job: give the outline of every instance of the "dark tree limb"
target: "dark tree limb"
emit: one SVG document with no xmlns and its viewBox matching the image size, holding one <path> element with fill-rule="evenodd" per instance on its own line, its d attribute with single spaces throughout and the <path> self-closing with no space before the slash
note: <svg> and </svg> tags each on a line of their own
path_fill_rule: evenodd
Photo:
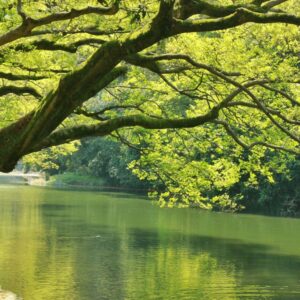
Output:
<svg viewBox="0 0 300 300">
<path fill-rule="evenodd" d="M 60 129 L 54 132 L 41 142 L 36 144 L 33 148 L 29 149 L 29 153 L 35 151 L 39 151 L 41 149 L 68 142 L 88 136 L 102 136 L 107 135 L 120 128 L 138 126 L 149 129 L 185 128 L 192 128 L 209 122 L 217 118 L 218 114 L 218 110 L 214 109 L 206 114 L 195 118 L 177 119 L 160 119 L 143 115 L 136 115 L 124 116 L 105 121 L 94 125 L 83 125 L 64 129 Z"/>
<path fill-rule="evenodd" d="M 296 25 L 300 25 L 300 17 L 298 16 L 282 13 L 262 13 L 254 12 L 250 10 L 244 8 L 240 8 L 232 14 L 225 17 L 213 19 L 189 20 L 181 20 L 177 19 L 173 21 L 174 23 L 172 32 L 173 33 L 169 35 L 174 35 L 182 33 L 195 32 L 201 32 L 222 30 L 231 28 L 239 26 L 251 22 L 260 24 L 273 23 L 283 23 Z"/>
<path fill-rule="evenodd" d="M 22 87 L 9 85 L 7 86 L 0 87 L 0 97 L 9 94 L 13 94 L 18 95 L 29 94 L 39 99 L 43 98 L 42 97 L 34 88 L 30 87 Z"/>
<path fill-rule="evenodd" d="M 181 19 L 183 20 L 188 18 L 194 15 L 199 14 L 208 16 L 212 18 L 216 18 L 225 17 L 230 15 L 234 13 L 239 9 L 246 8 L 256 11 L 266 12 L 267 10 L 255 4 L 251 4 L 245 5 L 246 4 L 230 5 L 220 5 L 214 4 L 210 2 L 199 0 L 179 0 L 177 7 L 175 10 L 174 15 L 177 19 Z"/>
<path fill-rule="evenodd" d="M 271 0 L 273 1 L 269 1 L 263 4 L 262 7 L 268 9 L 268 10 L 283 3 L 287 1 L 288 0 Z"/>
<path fill-rule="evenodd" d="M 92 38 L 85 38 L 87 39 L 82 39 L 72 43 L 64 44 L 59 43 L 45 39 L 33 41 L 27 44 L 23 43 L 12 47 L 10 48 L 16 51 L 29 52 L 33 50 L 59 51 L 63 51 L 71 53 L 76 53 L 78 49 L 80 46 L 89 45 L 98 45 L 98 46 L 108 41 L 106 41 L 102 39 Z"/>
<path fill-rule="evenodd" d="M 0 78 L 1 78 L 13 81 L 33 80 L 41 80 L 47 78 L 44 76 L 35 75 L 17 74 L 2 72 L 0 71 Z"/>
<path fill-rule="evenodd" d="M 23 10 L 22 6 L 22 2 L 21 0 L 17 0 L 17 11 L 18 13 L 21 17 L 23 21 L 24 22 L 25 22 L 27 17 Z"/>
<path fill-rule="evenodd" d="M 16 28 L 8 32 L 0 37 L 0 46 L 4 45 L 10 42 L 14 41 L 23 37 L 30 36 L 33 29 L 41 26 L 50 24 L 54 22 L 60 21 L 69 20 L 85 15 L 89 14 L 108 15 L 115 15 L 118 11 L 118 2 L 114 2 L 113 6 L 107 7 L 91 7 L 91 6 L 81 9 L 72 9 L 68 12 L 54 13 L 50 15 L 43 17 L 39 19 L 34 19 L 28 16 L 22 11 L 21 6 L 21 1 L 19 0 L 17 5 L 18 9 L 18 12 L 22 18 L 22 24 Z"/>
<path fill-rule="evenodd" d="M 52 34 L 57 35 L 59 34 L 64 36 L 69 35 L 82 34 L 86 34 L 98 36 L 108 36 L 114 34 L 123 34 L 130 33 L 130 31 L 129 30 L 125 30 L 121 28 L 114 29 L 110 30 L 100 30 L 96 28 L 81 28 L 83 29 L 78 29 L 74 30 L 74 29 L 67 30 L 55 29 L 51 30 L 47 29 L 43 30 L 35 30 L 31 32 L 31 36 L 47 35 L 49 34 L 54 35 Z"/>
</svg>

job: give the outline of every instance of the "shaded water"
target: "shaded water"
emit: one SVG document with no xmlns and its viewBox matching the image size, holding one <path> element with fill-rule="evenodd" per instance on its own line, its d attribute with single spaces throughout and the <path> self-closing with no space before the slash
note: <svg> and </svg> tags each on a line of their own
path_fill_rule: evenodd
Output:
<svg viewBox="0 0 300 300">
<path fill-rule="evenodd" d="M 121 299 L 300 299 L 300 220 L 247 215 L 238 215 L 202 212 L 194 209 L 161 209 L 144 200 L 133 198 L 129 195 L 88 192 L 61 191 L 41 188 L 5 186 L 0 186 L 0 286 L 17 294 L 25 300 L 34 300 Z"/>
</svg>

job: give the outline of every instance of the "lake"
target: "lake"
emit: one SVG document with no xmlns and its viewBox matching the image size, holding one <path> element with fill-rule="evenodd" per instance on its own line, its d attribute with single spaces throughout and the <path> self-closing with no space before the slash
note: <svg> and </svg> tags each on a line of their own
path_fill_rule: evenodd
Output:
<svg viewBox="0 0 300 300">
<path fill-rule="evenodd" d="M 300 299 L 300 219 L 204 212 L 196 209 L 161 209 L 149 201 L 127 194 L 78 191 L 68 191 L 34 187 L 0 185 L 0 285 L 3 289 L 11 291 L 25 300 L 52 300 L 149 299 Z"/>
</svg>

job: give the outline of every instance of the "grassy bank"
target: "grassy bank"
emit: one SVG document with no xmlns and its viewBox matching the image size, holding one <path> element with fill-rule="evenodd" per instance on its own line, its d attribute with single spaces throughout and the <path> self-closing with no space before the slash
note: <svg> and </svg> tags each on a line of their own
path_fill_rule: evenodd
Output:
<svg viewBox="0 0 300 300">
<path fill-rule="evenodd" d="M 73 186 L 92 187 L 103 187 L 107 184 L 106 183 L 105 179 L 97 177 L 89 176 L 85 175 L 81 175 L 73 173 L 66 173 L 62 174 L 58 174 L 50 177 L 49 181 L 47 181 L 47 185 L 56 187 L 59 186 Z"/>
<path fill-rule="evenodd" d="M 46 185 L 52 187 L 58 187 L 67 188 L 69 187 L 81 189 L 102 190 L 119 191 L 142 195 L 146 195 L 148 190 L 141 188 L 137 188 L 130 186 L 114 185 L 110 182 L 106 178 L 93 176 L 83 175 L 75 174 L 77 173 L 65 172 L 67 173 L 59 174 L 51 176 Z"/>
</svg>

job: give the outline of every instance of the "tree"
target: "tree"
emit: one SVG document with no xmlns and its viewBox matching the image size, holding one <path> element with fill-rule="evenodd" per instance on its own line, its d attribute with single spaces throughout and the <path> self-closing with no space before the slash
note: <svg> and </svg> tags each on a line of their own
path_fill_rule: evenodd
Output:
<svg viewBox="0 0 300 300">
<path fill-rule="evenodd" d="M 232 4 L 228 1 L 215 1 L 211 3 L 199 0 L 124 1 L 116 0 L 110 3 L 89 1 L 80 2 L 66 1 L 28 1 L 23 3 L 19 0 L 16 3 L 2 4 L 2 34 L 0 38 L 3 86 L 0 88 L 2 125 L 0 132 L 0 171 L 10 172 L 21 157 L 48 147 L 59 145 L 88 136 L 104 136 L 125 127 L 142 127 L 148 129 L 190 128 L 208 125 L 212 131 L 219 126 L 242 148 L 250 150 L 258 146 L 299 154 L 299 121 L 297 117 L 300 105 L 297 92 L 299 63 L 295 62 L 300 50 L 294 45 L 290 45 L 290 51 L 276 49 L 281 60 L 289 59 L 290 70 L 284 78 L 266 70 L 258 78 L 246 70 L 245 75 L 242 68 L 237 72 L 228 66 L 226 70 L 197 61 L 197 54 L 190 49 L 175 47 L 176 53 L 169 51 L 169 45 L 176 45 L 176 39 L 196 40 L 234 30 L 249 23 L 258 23 L 263 28 L 269 23 L 280 23 L 282 32 L 287 33 L 300 24 L 300 17 L 291 13 L 299 8 L 299 2 L 283 0 L 255 0 Z M 164 88 L 159 88 L 155 95 L 164 93 L 166 87 L 177 93 L 173 99 L 181 111 L 165 106 L 156 113 L 151 113 L 154 104 L 147 109 L 149 102 L 145 98 L 146 108 L 140 98 L 148 93 L 141 93 L 137 99 L 125 104 L 107 88 L 126 79 L 131 91 L 136 87 L 129 82 L 132 74 L 142 73 L 141 69 L 145 70 L 143 74 L 146 78 L 144 89 L 154 76 L 159 76 L 164 81 Z M 247 129 L 246 125 L 236 132 L 225 115 L 227 110 L 240 119 L 244 118 L 243 110 L 257 111 L 256 116 L 263 115 L 264 125 L 260 125 L 261 139 L 251 141 L 251 136 L 243 139 L 243 130 Z M 171 82 L 181 75 L 191 79 L 186 86 L 197 85 L 192 88 L 182 89 Z M 207 96 L 194 95 L 201 85 L 201 77 L 210 91 Z M 268 135 L 276 131 L 277 140 L 285 140 L 284 144 L 274 144 L 267 141 Z M 202 106 L 193 113 L 187 111 L 192 105 L 191 99 Z M 109 92 L 114 102 L 100 101 Z M 273 100 L 265 101 L 271 93 Z"/>
<path fill-rule="evenodd" d="M 77 151 L 67 156 L 61 156 L 57 162 L 58 168 L 55 172 L 70 172 L 82 175 L 89 175 L 102 178 L 105 182 L 105 185 L 112 187 L 120 187 L 146 191 L 151 186 L 140 181 L 132 173 L 127 166 L 130 162 L 139 157 L 137 150 L 128 147 L 119 142 L 101 138 L 93 138 L 91 139 L 83 139 L 78 147 Z"/>
</svg>

